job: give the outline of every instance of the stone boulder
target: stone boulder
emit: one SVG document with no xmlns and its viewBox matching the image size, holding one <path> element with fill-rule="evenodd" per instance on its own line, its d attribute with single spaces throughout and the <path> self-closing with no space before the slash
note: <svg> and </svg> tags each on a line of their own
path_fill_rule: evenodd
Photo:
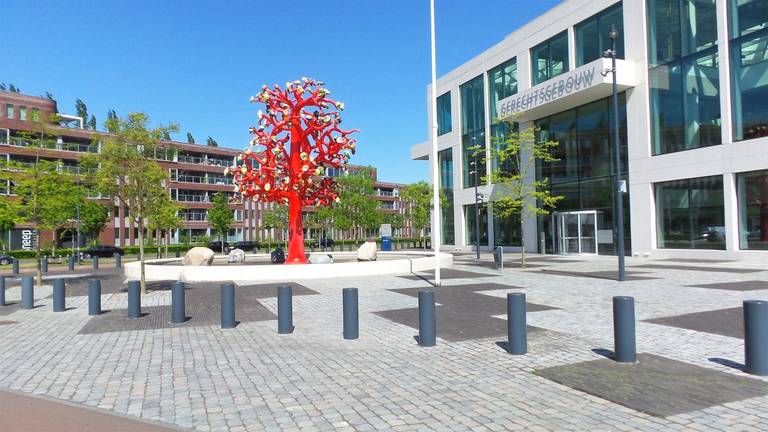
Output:
<svg viewBox="0 0 768 432">
<path fill-rule="evenodd" d="M 205 247 L 194 247 L 187 252 L 183 258 L 182 263 L 185 266 L 209 266 L 213 263 L 214 254 L 213 250 Z"/>
<path fill-rule="evenodd" d="M 228 257 L 228 263 L 243 263 L 245 260 L 245 253 L 243 250 L 239 249 L 233 249 L 229 252 Z"/>
<path fill-rule="evenodd" d="M 377 257 L 377 246 L 375 242 L 369 240 L 359 247 L 357 253 L 357 261 L 376 261 Z"/>
<path fill-rule="evenodd" d="M 331 254 L 314 254 L 314 255 L 310 255 L 309 260 L 310 264 L 333 264 L 334 260 Z"/>
</svg>

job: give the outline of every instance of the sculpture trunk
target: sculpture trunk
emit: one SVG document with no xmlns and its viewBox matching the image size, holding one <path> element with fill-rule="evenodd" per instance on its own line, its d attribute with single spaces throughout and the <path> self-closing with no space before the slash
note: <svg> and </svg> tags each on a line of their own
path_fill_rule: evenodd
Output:
<svg viewBox="0 0 768 432">
<path fill-rule="evenodd" d="M 303 223 L 302 218 L 302 207 L 301 200 L 297 197 L 293 197 L 289 199 L 289 238 L 288 255 L 286 260 L 286 264 L 306 264 L 307 261 L 304 250 Z"/>
</svg>

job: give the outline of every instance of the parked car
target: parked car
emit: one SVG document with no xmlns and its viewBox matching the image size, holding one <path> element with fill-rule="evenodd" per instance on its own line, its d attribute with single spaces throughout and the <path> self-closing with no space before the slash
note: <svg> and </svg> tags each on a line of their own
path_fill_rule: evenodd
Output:
<svg viewBox="0 0 768 432">
<path fill-rule="evenodd" d="M 222 242 L 220 241 L 212 241 L 206 246 L 210 249 L 217 253 L 221 253 L 222 251 Z M 224 242 L 224 250 L 225 252 L 230 250 L 230 245 L 228 242 Z"/>
<path fill-rule="evenodd" d="M 258 242 L 252 241 L 239 241 L 234 244 L 233 248 L 236 249 L 240 249 L 244 251 L 252 251 L 259 250 L 260 246 Z"/>
<path fill-rule="evenodd" d="M 333 239 L 329 238 L 322 238 L 324 239 L 315 240 L 311 245 L 311 247 L 316 248 L 322 247 L 326 248 L 333 247 L 335 243 Z"/>
<path fill-rule="evenodd" d="M 14 258 L 14 257 L 8 254 L 4 253 L 0 254 L 0 265 L 8 265 L 12 263 Z"/>
<path fill-rule="evenodd" d="M 125 254 L 124 250 L 118 247 L 109 245 L 99 245 L 90 247 L 82 252 L 83 258 L 87 259 L 92 257 L 97 256 L 101 258 L 110 258 L 117 254 L 121 256 Z"/>
</svg>

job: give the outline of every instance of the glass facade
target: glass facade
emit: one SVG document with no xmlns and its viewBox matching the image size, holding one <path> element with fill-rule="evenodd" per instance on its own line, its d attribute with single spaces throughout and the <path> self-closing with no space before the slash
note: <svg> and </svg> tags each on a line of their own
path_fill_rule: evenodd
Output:
<svg viewBox="0 0 768 432">
<path fill-rule="evenodd" d="M 653 151 L 655 155 L 721 144 L 720 89 L 717 50 L 717 27 L 715 11 L 715 0 L 648 0 L 649 44 L 649 62 L 651 66 L 649 73 Z"/>
<path fill-rule="evenodd" d="M 739 219 L 740 249 L 749 250 L 768 250 L 768 170 L 737 174 L 738 211 Z"/>
<path fill-rule="evenodd" d="M 448 133 L 452 131 L 451 104 L 450 95 L 450 91 L 437 98 L 437 109 L 438 131 L 438 136 Z"/>
<path fill-rule="evenodd" d="M 490 102 L 489 107 L 492 121 L 491 128 L 491 140 L 494 151 L 498 151 L 503 146 L 503 142 L 510 132 L 508 123 L 497 122 L 496 118 L 497 114 L 496 107 L 497 102 L 517 93 L 518 89 L 517 76 L 517 70 L 516 57 L 498 66 L 489 71 L 489 86 Z M 492 161 L 492 170 L 500 169 L 506 172 L 512 172 L 514 168 L 511 161 L 505 161 L 504 166 L 499 166 L 497 159 L 494 157 Z M 513 127 L 516 129 L 517 125 L 516 122 Z"/>
<path fill-rule="evenodd" d="M 587 210 L 596 210 L 595 227 L 598 231 L 597 249 L 599 254 L 616 254 L 615 243 L 612 239 L 614 226 L 615 179 L 612 160 L 613 156 L 612 134 L 613 112 L 610 98 L 605 98 L 534 122 L 540 141 L 552 140 L 560 143 L 552 152 L 559 160 L 537 166 L 537 177 L 549 179 L 552 195 L 564 197 L 553 211 L 559 213 Z M 544 232 L 546 252 L 558 253 L 558 234 L 554 214 L 541 219 L 540 230 Z M 621 147 L 622 174 L 626 177 L 627 169 L 627 140 L 625 96 L 623 92 L 619 96 L 619 120 Z M 630 252 L 629 211 L 629 193 L 624 193 L 625 250 Z"/>
<path fill-rule="evenodd" d="M 452 149 L 449 148 L 438 152 L 438 160 L 440 172 L 440 181 L 439 185 L 447 200 L 447 205 L 441 208 L 441 218 L 442 244 L 455 244 L 454 216 L 453 193 L 453 162 Z"/>
<path fill-rule="evenodd" d="M 475 187 L 476 179 L 478 184 L 482 182 L 485 172 L 481 169 L 477 176 L 470 174 L 472 170 L 471 162 L 475 161 L 475 153 L 481 153 L 476 157 L 478 166 L 484 167 L 485 131 L 484 84 L 483 74 L 460 86 L 462 131 L 462 184 L 463 188 Z"/>
<path fill-rule="evenodd" d="M 568 71 L 569 70 L 568 59 L 568 33 L 565 31 L 538 45 L 531 49 L 531 56 L 533 85 L 541 83 Z"/>
<path fill-rule="evenodd" d="M 466 233 L 465 244 L 468 245 L 476 245 L 475 228 L 476 213 L 474 204 L 464 205 L 465 233 Z M 488 246 L 487 207 L 485 203 L 481 203 L 479 207 L 480 223 L 480 246 Z"/>
<path fill-rule="evenodd" d="M 494 246 L 522 246 L 522 229 L 519 215 L 516 215 L 505 218 L 500 218 L 494 214 L 493 218 Z"/>
<path fill-rule="evenodd" d="M 729 9 L 731 37 L 730 43 L 731 53 L 733 131 L 733 138 L 737 141 L 768 136 L 768 2 L 764 0 L 731 0 Z"/>
<path fill-rule="evenodd" d="M 725 250 L 726 242 L 723 181 L 721 176 L 706 177 L 672 181 L 655 184 L 656 213 L 657 221 L 657 239 L 659 248 L 688 249 L 714 249 Z"/>
<path fill-rule="evenodd" d="M 618 32 L 618 36 L 616 43 L 617 58 L 624 59 L 623 16 L 623 11 L 622 4 L 620 3 L 607 9 L 575 26 L 576 48 L 576 57 L 577 67 L 588 63 L 602 57 L 603 53 L 607 50 L 611 48 L 611 41 L 609 37 L 609 33 L 614 25 Z"/>
</svg>

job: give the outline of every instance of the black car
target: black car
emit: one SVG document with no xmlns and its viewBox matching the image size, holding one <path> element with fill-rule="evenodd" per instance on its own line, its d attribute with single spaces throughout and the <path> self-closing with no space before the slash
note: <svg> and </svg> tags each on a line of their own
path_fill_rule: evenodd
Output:
<svg viewBox="0 0 768 432">
<path fill-rule="evenodd" d="M 233 248 L 235 249 L 239 249 L 245 251 L 254 251 L 260 249 L 260 246 L 258 242 L 252 241 L 239 241 L 234 244 Z"/>
<path fill-rule="evenodd" d="M 220 241 L 212 241 L 206 246 L 210 249 L 217 253 L 221 253 L 222 251 L 222 242 Z M 230 250 L 230 245 L 229 243 L 225 241 L 224 244 L 224 250 L 225 252 L 229 250 Z"/>
<path fill-rule="evenodd" d="M 96 256 L 102 258 L 110 258 L 117 254 L 121 256 L 125 254 L 124 250 L 118 247 L 109 245 L 99 245 L 90 247 L 82 252 L 83 258 L 87 259 Z"/>
<path fill-rule="evenodd" d="M 8 265 L 12 263 L 14 258 L 13 256 L 3 253 L 1 254 L 0 255 L 0 265 Z"/>
<path fill-rule="evenodd" d="M 329 238 L 325 238 L 318 240 L 314 241 L 311 245 L 311 247 L 316 248 L 322 247 L 327 248 L 333 247 L 335 243 L 333 239 Z"/>
</svg>

